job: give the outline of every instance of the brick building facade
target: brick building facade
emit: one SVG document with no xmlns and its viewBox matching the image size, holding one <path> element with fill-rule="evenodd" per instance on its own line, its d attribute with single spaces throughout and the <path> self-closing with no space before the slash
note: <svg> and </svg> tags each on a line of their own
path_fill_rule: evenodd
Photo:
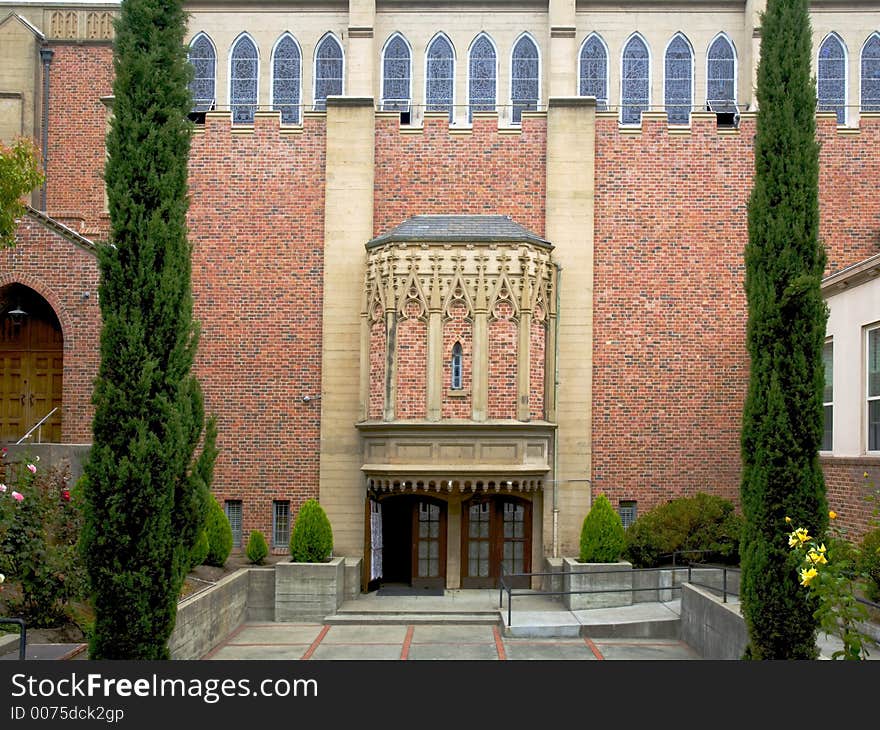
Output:
<svg viewBox="0 0 880 730">
<path fill-rule="evenodd" d="M 299 504 L 317 496 L 332 519 L 336 554 L 364 558 L 364 586 L 380 580 L 452 587 L 492 584 L 500 567 L 539 571 L 547 557 L 577 554 L 579 527 L 594 495 L 604 493 L 630 517 L 676 496 L 708 491 L 738 501 L 740 421 L 748 374 L 743 276 L 755 117 L 751 91 L 760 39 L 760 1 L 585 4 L 562 0 L 510 4 L 461 0 L 433 4 L 366 1 L 218 8 L 197 1 L 190 3 L 196 121 L 189 175 L 195 313 L 202 331 L 196 366 L 210 412 L 220 419 L 214 490 L 244 541 L 252 528 L 262 530 L 279 553 Z M 43 312 L 50 345 L 5 328 L 3 440 L 16 441 L 49 399 L 60 407 L 49 423 L 65 443 L 88 443 L 91 422 L 90 383 L 98 369 L 97 247 L 109 230 L 102 176 L 104 136 L 112 109 L 112 18 L 117 3 L 85 0 L 60 4 L 0 2 L 0 139 L 31 135 L 43 151 L 48 179 L 19 228 L 17 248 L 0 252 L 0 295 L 4 308 Z M 880 238 L 880 113 L 880 6 L 829 1 L 812 5 L 819 89 L 821 237 L 828 251 L 829 340 L 834 362 L 828 448 L 821 453 L 830 500 L 854 535 L 866 530 L 869 510 L 860 497 L 880 474 L 873 386 L 880 355 L 872 334 L 880 316 L 874 260 Z M 32 384 L 54 379 L 48 396 Z M 49 351 L 58 367 L 40 371 Z"/>
</svg>

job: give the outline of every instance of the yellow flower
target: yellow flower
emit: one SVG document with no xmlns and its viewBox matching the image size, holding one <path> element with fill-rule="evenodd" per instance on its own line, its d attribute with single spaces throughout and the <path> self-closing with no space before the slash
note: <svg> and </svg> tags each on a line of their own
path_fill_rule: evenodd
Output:
<svg viewBox="0 0 880 730">
<path fill-rule="evenodd" d="M 791 518 L 788 516 L 787 516 L 784 518 L 786 523 L 789 524 L 792 522 Z"/>
<path fill-rule="evenodd" d="M 837 514 L 835 511 L 831 510 L 828 514 L 830 519 L 833 520 L 837 518 Z"/>
<path fill-rule="evenodd" d="M 863 478 L 867 479 L 868 477 L 869 476 L 867 471 L 865 471 L 863 475 Z"/>
<path fill-rule="evenodd" d="M 789 535 L 789 546 L 793 547 L 802 545 L 808 542 L 812 539 L 809 535 L 806 528 L 798 528 Z"/>
<path fill-rule="evenodd" d="M 811 550 L 807 553 L 807 557 L 813 565 L 826 564 L 828 562 L 825 556 L 825 548 L 824 543 L 820 548 Z"/>
<path fill-rule="evenodd" d="M 803 569 L 800 571 L 801 585 L 805 586 L 809 586 L 812 580 L 818 576 L 818 571 L 813 567 L 807 569 Z"/>
</svg>

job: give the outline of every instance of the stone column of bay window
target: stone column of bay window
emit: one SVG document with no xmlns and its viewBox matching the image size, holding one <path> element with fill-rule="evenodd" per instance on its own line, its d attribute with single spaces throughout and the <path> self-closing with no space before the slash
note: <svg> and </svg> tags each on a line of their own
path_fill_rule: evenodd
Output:
<svg viewBox="0 0 880 730">
<path fill-rule="evenodd" d="M 547 98 L 565 96 L 577 95 L 577 61 L 575 0 L 549 0 L 549 66 Z"/>
<path fill-rule="evenodd" d="M 557 323 L 556 294 L 558 283 L 558 268 L 554 264 L 551 270 L 551 295 L 548 301 L 547 334 L 545 353 L 544 388 L 544 407 L 545 419 L 550 422 L 555 422 L 557 417 L 555 396 L 556 386 L 556 355 Z"/>
<path fill-rule="evenodd" d="M 375 16 L 375 0 L 349 0 L 349 20 L 346 62 L 347 81 L 344 92 L 353 96 L 373 96 L 380 93 L 375 85 L 375 58 L 377 50 L 374 38 Z"/>
<path fill-rule="evenodd" d="M 369 304 L 368 295 L 365 290 L 364 295 L 361 315 L 360 338 L 360 376 L 359 381 L 360 421 L 367 420 L 369 416 L 370 386 L 370 354 L 371 338 L 369 318 Z"/>
<path fill-rule="evenodd" d="M 532 291 L 530 273 L 530 262 L 527 253 L 524 249 L 520 256 L 520 260 L 522 283 L 518 332 L 517 365 L 517 420 L 524 421 L 530 420 L 531 340 L 532 308 Z"/>
<path fill-rule="evenodd" d="M 440 294 L 439 270 L 440 264 L 439 256 L 435 255 L 431 257 L 433 274 L 429 305 L 428 337 L 427 348 L 427 385 L 426 389 L 427 407 L 427 416 L 429 421 L 437 421 L 441 420 L 444 381 L 443 374 L 444 355 L 443 350 L 443 341 L 442 304 Z"/>
<path fill-rule="evenodd" d="M 397 376 L 397 301 L 394 284 L 395 276 L 395 262 L 393 258 L 389 262 L 390 271 L 386 279 L 385 310 L 386 342 L 385 385 L 383 417 L 385 421 L 394 421 L 396 412 Z"/>
<path fill-rule="evenodd" d="M 486 263 L 486 256 L 481 256 L 478 263 L 479 272 L 476 296 L 474 302 L 474 312 L 471 365 L 473 374 L 472 383 L 472 420 L 482 422 L 488 419 L 488 304 L 484 274 Z"/>
</svg>

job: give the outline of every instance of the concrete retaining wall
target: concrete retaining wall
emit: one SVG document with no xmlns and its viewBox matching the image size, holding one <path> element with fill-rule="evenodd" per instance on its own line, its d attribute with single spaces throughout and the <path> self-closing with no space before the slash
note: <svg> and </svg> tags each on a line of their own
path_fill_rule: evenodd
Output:
<svg viewBox="0 0 880 730">
<path fill-rule="evenodd" d="M 246 620 L 250 622 L 275 622 L 275 567 L 254 567 L 248 570 L 248 584 Z"/>
<path fill-rule="evenodd" d="M 345 558 L 337 557 L 326 563 L 306 563 L 280 562 L 275 565 L 275 620 L 280 622 L 293 621 L 322 621 L 327 616 L 334 613 L 343 602 L 345 594 Z"/>
<path fill-rule="evenodd" d="M 723 603 L 721 598 L 712 591 L 686 583 L 682 586 L 681 621 L 681 639 L 698 652 L 703 659 L 736 660 L 741 659 L 748 642 L 748 636 L 744 621 L 740 611 L 739 603 Z"/>
<path fill-rule="evenodd" d="M 563 558 L 563 589 L 566 593 L 564 603 L 569 610 L 577 610 L 631 605 L 633 601 L 633 576 L 631 563 L 623 561 L 615 563 L 582 563 L 570 558 Z M 571 591 L 610 591 L 595 593 L 567 593 Z M 609 592 L 613 589 L 621 589 L 620 592 Z"/>
<path fill-rule="evenodd" d="M 16 461 L 27 456 L 32 457 L 39 456 L 41 464 L 47 467 L 53 466 L 62 469 L 67 466 L 70 470 L 70 485 L 75 484 L 83 473 L 83 465 L 89 454 L 91 448 L 91 444 L 82 444 L 24 443 L 20 445 L 7 444 L 8 456 L 8 461 Z"/>
</svg>

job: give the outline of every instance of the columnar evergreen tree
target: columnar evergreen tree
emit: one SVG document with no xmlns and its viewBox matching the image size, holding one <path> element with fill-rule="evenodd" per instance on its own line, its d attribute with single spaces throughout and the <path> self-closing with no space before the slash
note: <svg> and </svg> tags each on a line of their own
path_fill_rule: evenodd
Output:
<svg viewBox="0 0 880 730">
<path fill-rule="evenodd" d="M 786 516 L 817 535 L 827 526 L 824 478 L 817 458 L 823 430 L 822 392 L 824 375 L 821 356 L 828 314 L 819 289 L 826 259 L 818 238 L 818 147 L 815 136 L 816 91 L 810 74 L 811 32 L 807 0 L 768 0 L 761 27 L 761 50 L 757 81 L 758 103 L 754 185 L 748 207 L 749 242 L 745 254 L 748 308 L 747 345 L 752 365 L 741 438 L 743 469 L 741 495 L 746 524 L 741 546 L 742 576 L 742 608 L 749 634 L 748 656 L 756 659 L 815 658 L 817 625 L 812 615 L 815 608 L 798 582 L 797 559 L 788 548 Z"/>
<path fill-rule="evenodd" d="M 96 616 L 89 656 L 96 659 L 167 659 L 167 640 L 174 626 L 180 589 L 191 562 L 191 552 L 204 517 L 216 450 L 213 420 L 205 427 L 201 390 L 191 370 L 197 345 L 197 327 L 192 318 L 190 245 L 187 238 L 187 161 L 191 138 L 189 72 L 184 44 L 185 18 L 181 0 L 124 0 L 116 27 L 113 119 L 107 139 L 108 157 L 105 170 L 111 223 L 110 244 L 100 252 L 101 362 L 94 393 L 93 446 L 85 470 L 86 525 L 82 540 Z M 203 432 L 205 440 L 200 456 L 195 457 Z"/>
</svg>

